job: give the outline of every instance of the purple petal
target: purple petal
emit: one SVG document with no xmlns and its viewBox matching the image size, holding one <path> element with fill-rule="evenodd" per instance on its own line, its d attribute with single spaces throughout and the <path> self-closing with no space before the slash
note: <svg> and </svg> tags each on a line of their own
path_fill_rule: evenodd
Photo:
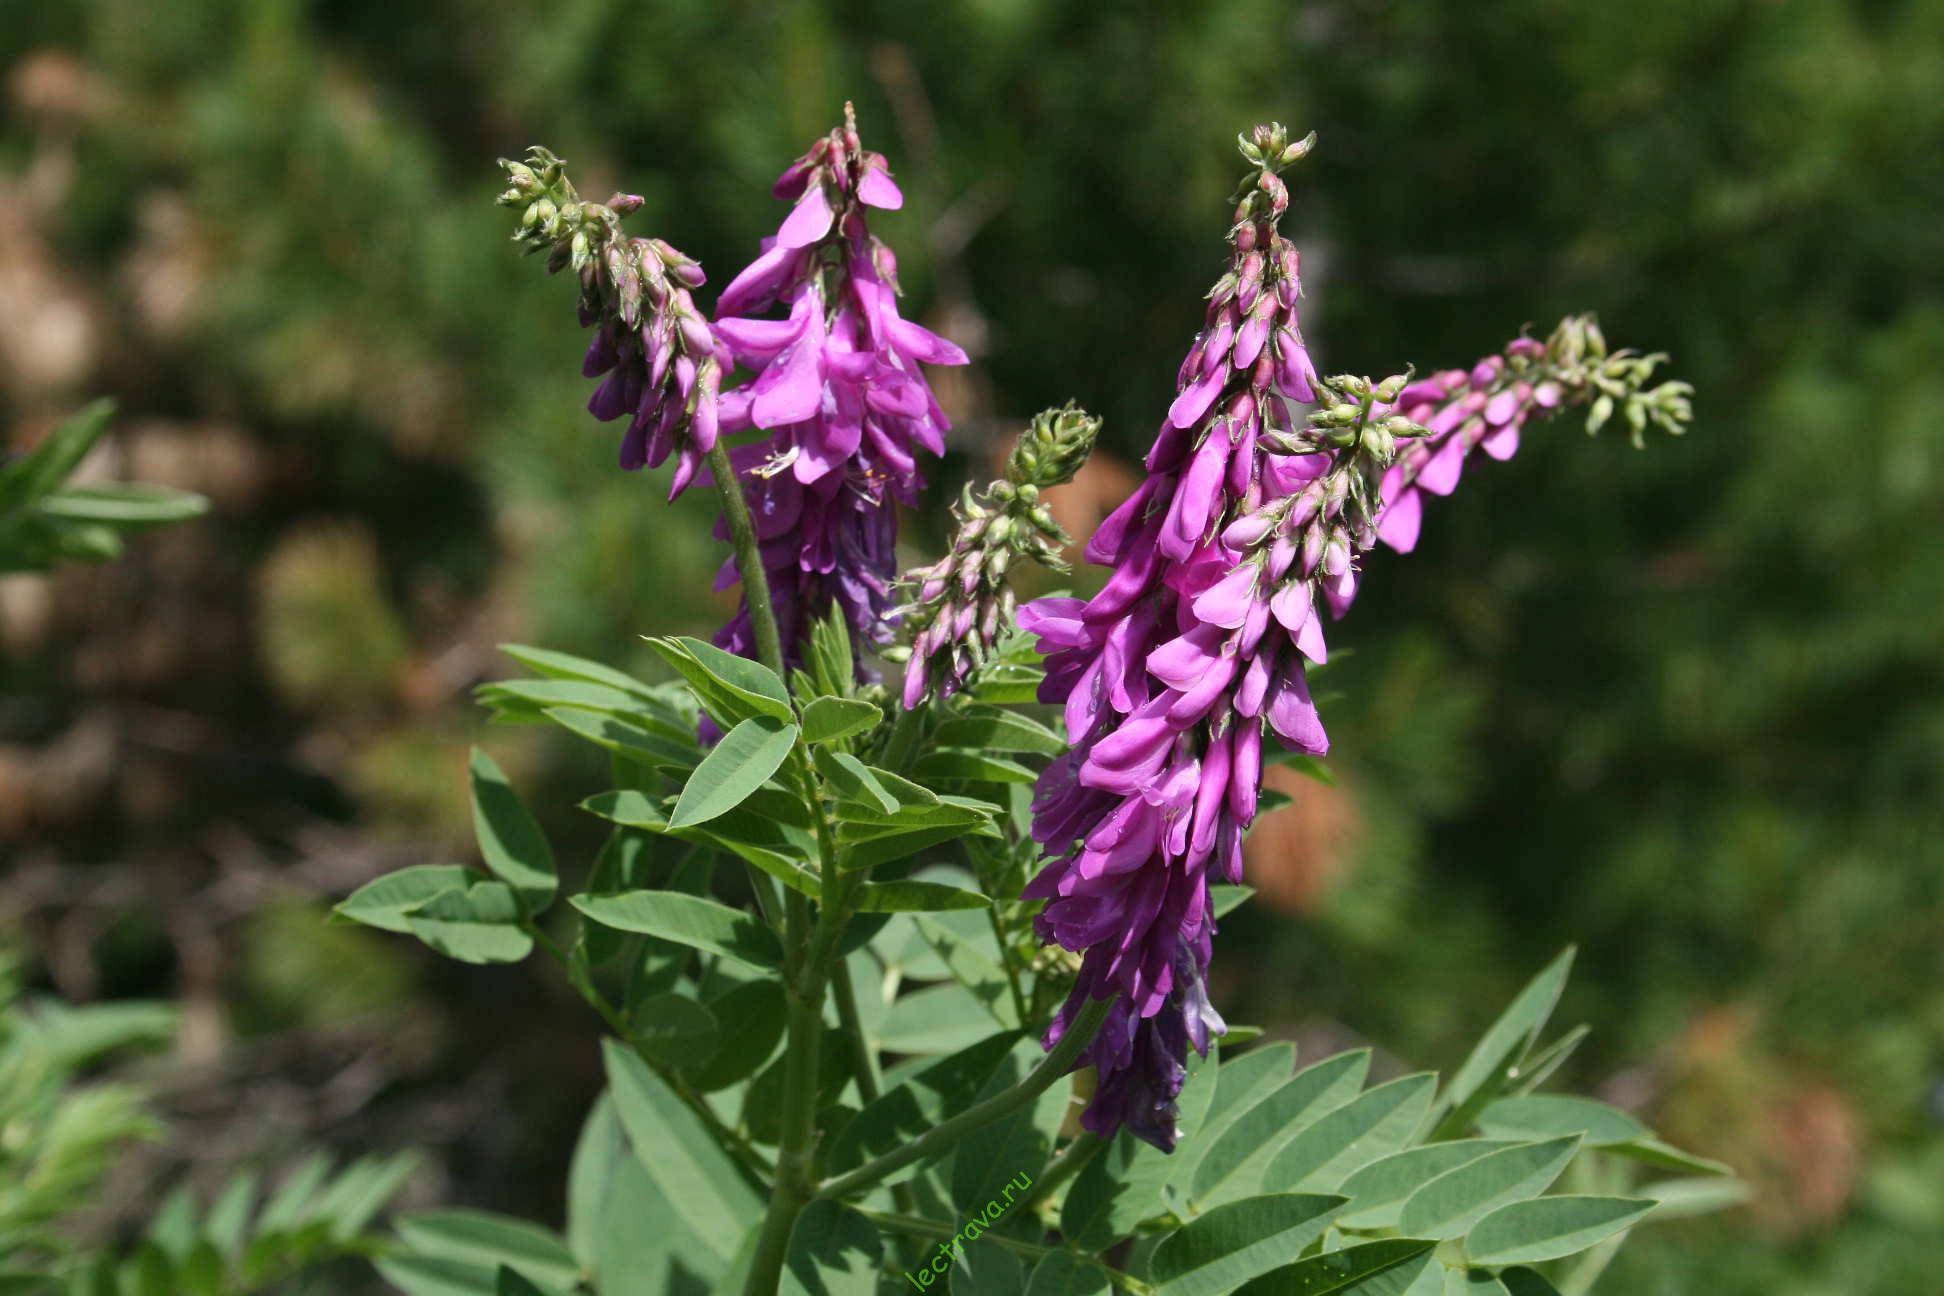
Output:
<svg viewBox="0 0 1944 1296">
<path fill-rule="evenodd" d="M 1154 649 L 1145 659 L 1146 670 L 1169 687 L 1185 690 L 1213 664 L 1223 637 L 1218 626 L 1202 625 Z"/>
<path fill-rule="evenodd" d="M 793 317 L 782 320 L 731 318 L 719 320 L 716 325 L 718 334 L 728 341 L 738 362 L 753 370 L 767 364 L 803 332 L 807 320 Z"/>
<path fill-rule="evenodd" d="M 900 351 L 916 360 L 938 365 L 963 365 L 969 362 L 967 354 L 957 345 L 916 323 L 898 317 L 889 323 L 889 334 L 893 345 Z"/>
<path fill-rule="evenodd" d="M 1414 488 L 1405 488 L 1401 494 L 1383 509 L 1378 518 L 1377 527 L 1379 539 L 1398 553 L 1409 553 L 1413 551 L 1420 536 L 1423 506 L 1421 493 Z"/>
<path fill-rule="evenodd" d="M 1171 425 L 1181 428 L 1192 427 L 1201 419 L 1220 393 L 1227 375 L 1225 371 L 1218 370 L 1214 373 L 1205 375 L 1180 393 L 1170 407 L 1167 419 Z"/>
<path fill-rule="evenodd" d="M 1286 583 L 1275 592 L 1270 601 L 1270 610 L 1280 624 L 1292 634 L 1298 634 L 1312 618 L 1313 596 L 1308 580 L 1298 579 Z"/>
<path fill-rule="evenodd" d="M 761 254 L 724 289 L 718 300 L 716 310 L 719 318 L 742 316 L 769 305 L 786 282 L 792 278 L 800 258 L 797 250 L 775 244 Z"/>
<path fill-rule="evenodd" d="M 865 170 L 858 187 L 857 193 L 860 200 L 867 205 L 886 210 L 897 210 L 903 206 L 903 195 L 887 170 L 870 165 Z"/>
<path fill-rule="evenodd" d="M 1220 581 L 1196 597 L 1192 605 L 1195 614 L 1207 623 L 1233 630 L 1242 625 L 1254 600 L 1258 573 L 1254 564 L 1240 565 Z"/>
<path fill-rule="evenodd" d="M 808 187 L 778 231 L 776 238 L 778 247 L 789 249 L 806 248 L 820 241 L 831 229 L 833 214 L 821 184 Z"/>
<path fill-rule="evenodd" d="M 1308 689 L 1305 675 L 1299 664 L 1291 663 L 1272 687 L 1266 714 L 1269 723 L 1287 747 L 1307 754 L 1322 755 L 1328 752 L 1328 738 Z"/>
<path fill-rule="evenodd" d="M 1439 446 L 1418 476 L 1416 484 L 1422 489 L 1441 496 L 1451 494 L 1458 485 L 1467 448 L 1462 435 L 1451 435 Z"/>
</svg>

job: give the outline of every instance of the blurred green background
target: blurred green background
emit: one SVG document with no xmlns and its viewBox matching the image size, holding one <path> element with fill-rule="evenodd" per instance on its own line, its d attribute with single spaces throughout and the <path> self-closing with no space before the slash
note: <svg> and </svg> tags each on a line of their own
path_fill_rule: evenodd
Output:
<svg viewBox="0 0 1944 1296">
<path fill-rule="evenodd" d="M 711 504 L 613 469 L 618 434 L 586 417 L 570 288 L 510 251 L 492 160 L 542 141 L 569 158 L 584 192 L 640 191 L 651 228 L 727 281 L 781 216 L 768 183 L 853 97 L 868 144 L 888 153 L 911 201 L 876 227 L 900 252 L 911 310 L 968 344 L 975 368 L 940 380 L 960 428 L 932 492 L 941 505 L 1035 409 L 1072 397 L 1108 418 L 1103 458 L 1062 504 L 1078 528 L 1127 488 L 1220 263 L 1236 130 L 1273 116 L 1322 138 L 1293 177 L 1311 344 L 1326 371 L 1459 365 L 1571 310 L 1597 309 L 1614 343 L 1666 350 L 1698 391 L 1693 434 L 1639 453 L 1561 422 L 1430 512 L 1418 554 L 1378 557 L 1323 685 L 1342 780 L 1264 823 L 1249 864 L 1264 895 L 1223 934 L 1215 989 L 1228 1016 L 1323 1049 L 1366 1038 L 1410 1064 L 1449 1065 L 1517 983 L 1569 941 L 1583 950 L 1562 1017 L 1596 1026 L 1569 1082 L 1647 1114 L 1675 1142 L 1734 1163 L 1756 1188 L 1750 1208 L 1635 1238 L 1601 1290 L 1853 1296 L 1935 1290 L 1944 1250 L 1944 439 L 1944 4 L 1879 0 L 1072 3 L 793 3 L 585 0 L 5 0 L 0 3 L 0 441 L 22 447 L 91 395 L 114 394 L 124 410 L 104 472 L 203 490 L 214 516 L 146 539 L 119 565 L 0 585 L 0 939 L 24 950 L 35 983 L 78 1000 L 166 994 L 186 1010 L 180 1048 L 154 1071 L 175 1136 L 121 1174 L 101 1228 L 152 1205 L 155 1185 L 321 1140 L 344 1150 L 428 1149 L 417 1198 L 556 1216 L 568 1142 L 598 1081 L 592 1028 L 545 969 L 458 970 L 402 942 L 318 921 L 330 902 L 381 870 L 465 851 L 469 687 L 506 669 L 492 645 L 517 638 L 639 665 L 638 633 L 713 629 Z M 571 807 L 600 773 L 562 746 L 497 732 L 486 739 L 584 857 L 593 845 Z M 942 507 L 907 522 L 912 558 L 936 549 Z"/>
</svg>

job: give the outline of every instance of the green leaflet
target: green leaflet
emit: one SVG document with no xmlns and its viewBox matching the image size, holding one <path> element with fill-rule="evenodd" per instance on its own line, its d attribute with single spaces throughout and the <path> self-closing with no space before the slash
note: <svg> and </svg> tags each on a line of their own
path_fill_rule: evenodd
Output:
<svg viewBox="0 0 1944 1296">
<path fill-rule="evenodd" d="M 671 828 L 688 828 L 721 816 L 741 804 L 773 775 L 788 756 L 800 732 L 794 724 L 780 723 L 768 717 L 753 717 L 740 723 L 720 740 L 689 777 L 668 820 Z"/>
<path fill-rule="evenodd" d="M 1491 1025 L 1451 1079 L 1437 1106 L 1441 1117 L 1435 1137 L 1449 1137 L 1465 1133 L 1477 1113 L 1511 1082 L 1513 1073 L 1533 1045 L 1552 1013 L 1571 967 L 1575 951 L 1569 946 L 1523 988 L 1503 1013 Z"/>
<path fill-rule="evenodd" d="M 1503 1205 L 1478 1221 L 1467 1237 L 1467 1252 L 1474 1263 L 1488 1265 L 1537 1263 L 1576 1254 L 1627 1228 L 1655 1208 L 1652 1200 L 1590 1196 L 1550 1196 Z"/>
<path fill-rule="evenodd" d="M 774 673 L 760 663 L 730 654 L 708 643 L 688 637 L 650 637 L 645 642 L 686 680 L 706 710 L 726 728 L 751 717 L 765 716 L 780 722 L 791 722 L 795 717 L 786 686 Z"/>
<path fill-rule="evenodd" d="M 570 902 L 587 917 L 615 929 L 659 937 L 727 956 L 763 970 L 780 969 L 783 951 L 774 933 L 752 915 L 704 898 L 676 892 L 641 890 L 603 896 L 577 895 Z"/>
<path fill-rule="evenodd" d="M 527 913 L 535 916 L 550 906 L 557 889 L 556 866 L 551 846 L 529 811 L 510 786 L 496 762 L 484 751 L 475 747 L 472 752 L 470 769 L 474 830 L 485 863 L 492 873 L 511 887 Z"/>
<path fill-rule="evenodd" d="M 1279 1151 L 1307 1125 L 1350 1100 L 1361 1086 L 1371 1060 L 1368 1049 L 1335 1055 L 1309 1067 L 1266 1094 L 1240 1114 L 1211 1144 L 1195 1174 L 1191 1194 L 1198 1210 L 1262 1191 L 1268 1166 Z"/>
<path fill-rule="evenodd" d="M 1420 1128 L 1431 1105 L 1437 1077 L 1429 1072 L 1406 1076 L 1375 1087 L 1303 1127 L 1271 1160 L 1264 1182 L 1279 1189 L 1334 1191 L 1350 1173 L 1370 1162 L 1406 1147 Z"/>
<path fill-rule="evenodd" d="M 802 726 L 806 743 L 819 744 L 834 742 L 866 732 L 875 727 L 882 718 L 882 713 L 874 704 L 857 699 L 826 696 L 816 698 L 803 709 Z"/>
<path fill-rule="evenodd" d="M 1404 1201 L 1421 1186 L 1440 1175 L 1491 1152 L 1518 1145 L 1507 1141 L 1479 1139 L 1434 1143 L 1395 1153 L 1368 1164 L 1351 1175 L 1336 1189 L 1352 1199 L 1339 1221 L 1348 1228 L 1395 1228 Z"/>
<path fill-rule="evenodd" d="M 868 883 L 859 888 L 855 907 L 858 912 L 894 913 L 899 912 L 930 912 L 989 908 L 990 900 L 977 892 L 945 884 L 918 880 L 901 880 L 881 883 Z"/>
<path fill-rule="evenodd" d="M 603 1050 L 613 1107 L 634 1148 L 637 1160 L 675 1211 L 721 1261 L 728 1262 L 742 1230 L 761 1216 L 761 1199 L 691 1111 L 635 1054 L 613 1040 L 606 1040 Z"/>
<path fill-rule="evenodd" d="M 1322 1234 L 1344 1202 L 1342 1197 L 1304 1194 L 1273 1194 L 1240 1199 L 1216 1207 L 1161 1240 L 1150 1259 L 1148 1278 L 1158 1287 L 1160 1296 L 1216 1296 L 1294 1260 Z"/>
<path fill-rule="evenodd" d="M 411 930 L 406 918 L 408 912 L 443 891 L 464 888 L 479 875 L 465 866 L 456 864 L 420 864 L 397 870 L 366 883 L 333 909 L 333 920 L 359 923 L 401 934 L 410 934 Z"/>
<path fill-rule="evenodd" d="M 786 1296 L 874 1296 L 884 1244 L 878 1230 L 857 1212 L 832 1200 L 815 1200 L 802 1209 L 792 1229 L 778 1290 Z"/>
<path fill-rule="evenodd" d="M 1486 1154 L 1426 1182 L 1407 1199 L 1399 1214 L 1398 1227 L 1405 1235 L 1443 1240 L 1464 1235 L 1474 1223 L 1499 1206 L 1539 1195 L 1553 1182 L 1579 1149 L 1580 1138 L 1576 1135 L 1541 1143 L 1523 1144 Z"/>
<path fill-rule="evenodd" d="M 1368 1242 L 1313 1256 L 1258 1278 L 1239 1290 L 1238 1296 L 1403 1296 L 1425 1272 L 1440 1267 L 1432 1253 L 1437 1244 L 1427 1240 L 1396 1238 Z"/>
<path fill-rule="evenodd" d="M 1581 1133 L 1585 1147 L 1605 1147 L 1648 1136 L 1647 1127 L 1625 1112 L 1591 1099 L 1560 1095 L 1536 1095 L 1499 1099 L 1483 1109 L 1475 1123 L 1485 1137 L 1536 1140 Z"/>
<path fill-rule="evenodd" d="M 520 927 L 521 909 L 512 887 L 497 881 L 480 881 L 465 889 L 453 887 L 439 893 L 407 912 L 404 919 L 411 933 L 441 953 L 461 961 L 480 964 L 518 962 L 532 950 L 532 938 Z"/>
<path fill-rule="evenodd" d="M 525 1221 L 483 1211 L 450 1209 L 415 1213 L 399 1217 L 394 1224 L 401 1238 L 420 1254 L 468 1261 L 493 1267 L 509 1265 L 529 1278 L 561 1286 L 573 1286 L 580 1267 L 565 1242 L 550 1230 Z"/>
</svg>

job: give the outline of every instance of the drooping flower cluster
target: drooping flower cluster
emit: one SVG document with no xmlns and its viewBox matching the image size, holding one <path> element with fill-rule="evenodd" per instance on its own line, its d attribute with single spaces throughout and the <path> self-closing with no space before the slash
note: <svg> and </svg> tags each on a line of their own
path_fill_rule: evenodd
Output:
<svg viewBox="0 0 1944 1296">
<path fill-rule="evenodd" d="M 605 204 L 581 201 L 566 175 L 564 162 L 544 148 L 534 147 L 523 162 L 500 160 L 510 182 L 499 203 L 521 210 L 514 237 L 529 252 L 548 251 L 550 274 L 571 267 L 579 277 L 581 323 L 596 330 L 582 366 L 586 378 L 606 377 L 590 399 L 589 411 L 604 422 L 627 416 L 630 420 L 619 454 L 623 469 L 656 468 L 678 451 L 670 499 L 684 491 L 717 439 L 717 393 L 731 358 L 694 305 L 690 291 L 706 282 L 699 264 L 660 239 L 630 238 L 621 231 L 621 218 L 642 206 L 641 197 L 617 193 Z"/>
<path fill-rule="evenodd" d="M 1226 1029 L 1203 990 L 1213 931 L 1209 883 L 1240 878 L 1242 835 L 1255 816 L 1264 724 L 1285 743 L 1319 753 L 1325 744 L 1297 654 L 1265 642 L 1271 616 L 1265 601 L 1234 621 L 1225 583 L 1240 556 L 1225 533 L 1239 516 L 1298 491 L 1322 473 L 1309 459 L 1271 455 L 1274 445 L 1293 433 L 1286 401 L 1313 401 L 1317 382 L 1299 327 L 1299 254 L 1277 229 L 1289 198 L 1279 172 L 1309 152 L 1314 137 L 1291 143 L 1280 126 L 1263 126 L 1241 144 L 1252 170 L 1238 194 L 1229 268 L 1210 295 L 1205 323 L 1178 375 L 1178 395 L 1146 461 L 1149 477 L 1094 535 L 1085 555 L 1113 573 L 1093 599 L 1047 598 L 1021 608 L 1020 619 L 1049 656 L 1041 700 L 1064 704 L 1072 749 L 1046 769 L 1035 792 L 1033 834 L 1052 860 L 1023 894 L 1048 901 L 1037 922 L 1042 937 L 1083 954 L 1077 986 L 1046 1037 L 1051 1048 L 1087 999 L 1120 996 L 1084 1055 L 1100 1078 L 1083 1122 L 1105 1136 L 1124 1124 L 1155 1145 L 1171 1149 L 1186 1047 L 1205 1053 L 1210 1036 Z"/>
<path fill-rule="evenodd" d="M 767 440 L 730 452 L 757 530 L 782 645 L 792 661 L 812 620 L 833 604 L 841 608 L 857 641 L 883 645 L 892 636 L 897 502 L 913 502 L 922 483 L 917 452 L 942 453 L 948 423 L 921 371 L 920 364 L 965 364 L 962 349 L 898 314 L 895 257 L 867 228 L 865 208 L 897 209 L 903 200 L 882 156 L 863 149 L 848 105 L 845 121 L 784 171 L 773 191 L 793 208 L 757 259 L 724 290 L 717 304 L 716 334 L 754 379 L 720 399 L 720 429 L 724 434 L 755 428 L 771 432 Z M 747 601 L 715 641 L 732 652 L 754 655 L 753 631 Z M 738 580 L 733 562 L 725 564 L 717 584 L 725 589 Z M 779 305 L 785 318 L 762 318 Z"/>
<path fill-rule="evenodd" d="M 1060 572 L 1068 569 L 1061 553 L 1072 542 L 1053 517 L 1041 492 L 1069 481 L 1090 453 L 1101 422 L 1071 403 L 1037 414 L 1015 444 L 1004 477 L 975 496 L 969 484 L 952 512 L 956 523 L 950 551 L 936 563 L 907 574 L 906 583 L 916 587 L 916 596 L 902 612 L 913 637 L 902 693 L 905 708 L 916 708 L 929 694 L 941 700 L 952 696 L 988 657 L 996 641 L 1014 621 L 1015 597 L 1006 577 L 1013 563 L 1024 558 Z"/>
<path fill-rule="evenodd" d="M 1456 488 L 1467 456 L 1477 447 L 1496 460 L 1510 459 L 1519 447 L 1522 427 L 1533 417 L 1550 417 L 1569 407 L 1589 404 L 1588 431 L 1595 434 L 1618 409 L 1637 447 L 1649 423 L 1678 436 L 1691 418 L 1691 385 L 1675 381 L 1646 386 L 1664 354 L 1639 355 L 1625 350 L 1609 353 L 1603 335 L 1591 315 L 1565 317 L 1544 344 L 1524 335 L 1510 342 L 1501 354 L 1486 357 L 1470 370 L 1450 369 L 1407 386 L 1396 403 L 1402 414 L 1427 426 L 1430 438 L 1405 450 L 1383 479 L 1378 535 L 1394 551 L 1410 552 L 1420 533 L 1425 494 L 1448 495 Z"/>
</svg>

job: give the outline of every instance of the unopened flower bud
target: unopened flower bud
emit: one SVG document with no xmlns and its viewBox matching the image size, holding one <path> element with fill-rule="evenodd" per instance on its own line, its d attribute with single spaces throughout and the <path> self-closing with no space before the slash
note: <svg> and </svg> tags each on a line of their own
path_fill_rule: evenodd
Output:
<svg viewBox="0 0 1944 1296">
<path fill-rule="evenodd" d="M 1306 577 L 1314 573 L 1323 559 L 1327 543 L 1327 535 L 1322 527 L 1313 526 L 1306 529 L 1302 539 L 1302 559 L 1301 570 Z"/>
<path fill-rule="evenodd" d="M 1289 166 L 1307 156 L 1313 149 L 1317 141 L 1317 134 L 1311 130 L 1305 137 L 1286 146 L 1280 155 L 1279 162 L 1282 166 Z"/>
<path fill-rule="evenodd" d="M 1052 487 L 1070 480 L 1090 454 L 1101 428 L 1101 420 L 1070 403 L 1065 406 L 1046 410 L 1035 416 L 1019 437 L 1007 468 L 1007 481 L 1021 485 L 1031 484 L 1040 488 Z"/>
<path fill-rule="evenodd" d="M 1332 532 L 1328 541 L 1324 546 L 1320 565 L 1326 575 L 1333 578 L 1340 578 L 1348 572 L 1350 564 L 1349 539 L 1342 529 L 1337 529 Z"/>
</svg>

